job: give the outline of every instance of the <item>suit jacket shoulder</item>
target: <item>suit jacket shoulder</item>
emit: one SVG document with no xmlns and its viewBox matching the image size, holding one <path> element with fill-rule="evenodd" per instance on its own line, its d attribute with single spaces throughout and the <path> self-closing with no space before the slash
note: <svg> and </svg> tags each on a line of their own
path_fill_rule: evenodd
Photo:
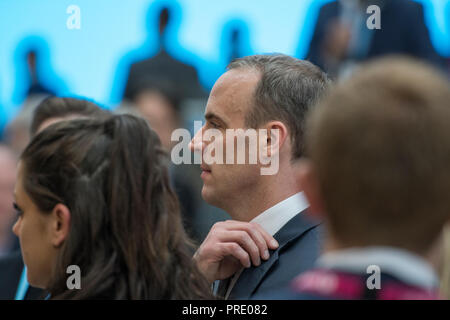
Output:
<svg viewBox="0 0 450 320">
<path fill-rule="evenodd" d="M 279 248 L 271 252 L 270 258 L 257 267 L 252 267 L 244 270 L 230 293 L 229 299 L 249 299 L 264 292 L 275 290 L 285 287 L 295 277 L 302 272 L 312 268 L 320 252 L 321 238 L 321 233 L 320 222 L 310 219 L 306 210 L 297 215 L 288 222 L 274 237 L 279 243 Z"/>
</svg>

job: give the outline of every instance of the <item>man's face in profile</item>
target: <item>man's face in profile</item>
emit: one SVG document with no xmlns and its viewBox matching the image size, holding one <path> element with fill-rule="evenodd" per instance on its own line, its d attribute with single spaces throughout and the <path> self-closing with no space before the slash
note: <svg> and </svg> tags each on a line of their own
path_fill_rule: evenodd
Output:
<svg viewBox="0 0 450 320">
<path fill-rule="evenodd" d="M 221 144 L 224 155 L 226 158 L 226 145 L 227 143 L 225 135 L 227 129 L 246 129 L 245 124 L 245 116 L 253 104 L 253 94 L 261 75 L 255 70 L 242 68 L 230 70 L 221 76 L 215 84 L 209 97 L 205 112 L 206 123 L 197 133 L 192 142 L 192 148 L 197 152 L 202 152 L 204 155 L 206 149 Z M 256 184 L 260 176 L 259 166 L 255 164 L 237 164 L 237 160 L 230 164 L 225 164 L 225 158 L 222 164 L 206 164 L 204 160 L 202 162 L 202 172 L 201 177 L 204 183 L 202 190 L 202 197 L 210 204 L 223 208 L 226 203 L 239 197 Z M 218 130 L 222 133 L 220 137 L 211 141 L 207 141 L 201 136 L 205 131 L 210 129 L 214 129 Z M 234 155 L 236 156 L 236 143 Z M 248 148 L 246 148 L 246 153 L 248 153 Z"/>
</svg>

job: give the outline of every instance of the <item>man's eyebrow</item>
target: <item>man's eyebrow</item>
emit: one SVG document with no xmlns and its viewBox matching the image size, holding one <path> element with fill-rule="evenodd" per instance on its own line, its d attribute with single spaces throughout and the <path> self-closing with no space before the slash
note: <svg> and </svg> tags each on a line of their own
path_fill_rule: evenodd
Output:
<svg viewBox="0 0 450 320">
<path fill-rule="evenodd" d="M 227 122 L 215 114 L 209 112 L 205 114 L 205 119 L 209 121 L 214 120 L 221 122 L 224 126 L 227 126 Z"/>
</svg>

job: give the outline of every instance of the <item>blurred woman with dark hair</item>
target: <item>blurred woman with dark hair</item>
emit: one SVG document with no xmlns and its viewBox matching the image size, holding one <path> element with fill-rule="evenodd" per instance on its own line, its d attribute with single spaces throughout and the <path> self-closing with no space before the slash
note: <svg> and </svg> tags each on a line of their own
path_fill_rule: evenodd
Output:
<svg viewBox="0 0 450 320">
<path fill-rule="evenodd" d="M 177 199 L 169 185 L 165 154 L 158 138 L 145 121 L 129 115 L 119 115 L 102 120 L 76 120 L 54 124 L 37 135 L 22 154 L 19 166 L 18 180 L 15 188 L 16 206 L 19 216 L 13 230 L 19 238 L 30 284 L 49 290 L 52 299 L 195 299 L 210 298 L 210 287 L 192 263 L 190 242 L 183 229 Z M 79 266 L 81 273 L 81 289 L 68 289 L 67 282 L 68 277 L 67 268 L 72 265 Z"/>
</svg>

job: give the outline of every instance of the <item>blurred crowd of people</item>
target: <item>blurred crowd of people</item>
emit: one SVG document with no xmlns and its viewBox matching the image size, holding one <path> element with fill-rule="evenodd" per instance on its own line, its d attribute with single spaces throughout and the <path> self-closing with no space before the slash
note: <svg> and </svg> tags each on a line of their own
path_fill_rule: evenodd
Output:
<svg viewBox="0 0 450 320">
<path fill-rule="evenodd" d="M 196 69 L 170 55 L 165 47 L 165 33 L 171 22 L 171 6 L 160 8 L 158 21 L 159 47 L 156 55 L 130 64 L 119 107 L 109 111 L 86 98 L 58 97 L 58 92 L 41 83 L 37 67 L 39 51 L 31 50 L 26 55 L 30 84 L 21 110 L 5 129 L 0 147 L 0 299 L 213 299 L 427 299 L 450 298 L 450 233 L 444 228 L 450 217 L 450 203 L 445 195 L 450 188 L 450 82 L 450 59 L 439 56 L 432 45 L 420 3 L 407 0 L 357 0 L 329 2 L 320 9 L 308 53 L 304 60 L 282 54 L 250 55 L 239 47 L 240 29 L 231 29 L 228 65 L 210 92 L 200 85 Z M 280 169 L 274 176 L 262 176 L 257 169 L 264 165 L 174 165 L 170 160 L 173 131 L 183 126 L 192 132 L 192 119 L 201 120 L 205 114 L 206 123 L 196 136 L 208 129 L 249 128 L 277 129 L 280 134 L 267 140 L 280 156 Z M 383 28 L 370 30 L 366 25 L 366 8 L 370 3 L 380 6 Z M 81 266 L 83 289 L 71 290 L 66 287 L 67 265 Z M 367 288 L 368 266 L 380 268 L 381 288 Z M 192 152 L 204 153 L 210 140 L 191 141 Z"/>
</svg>

